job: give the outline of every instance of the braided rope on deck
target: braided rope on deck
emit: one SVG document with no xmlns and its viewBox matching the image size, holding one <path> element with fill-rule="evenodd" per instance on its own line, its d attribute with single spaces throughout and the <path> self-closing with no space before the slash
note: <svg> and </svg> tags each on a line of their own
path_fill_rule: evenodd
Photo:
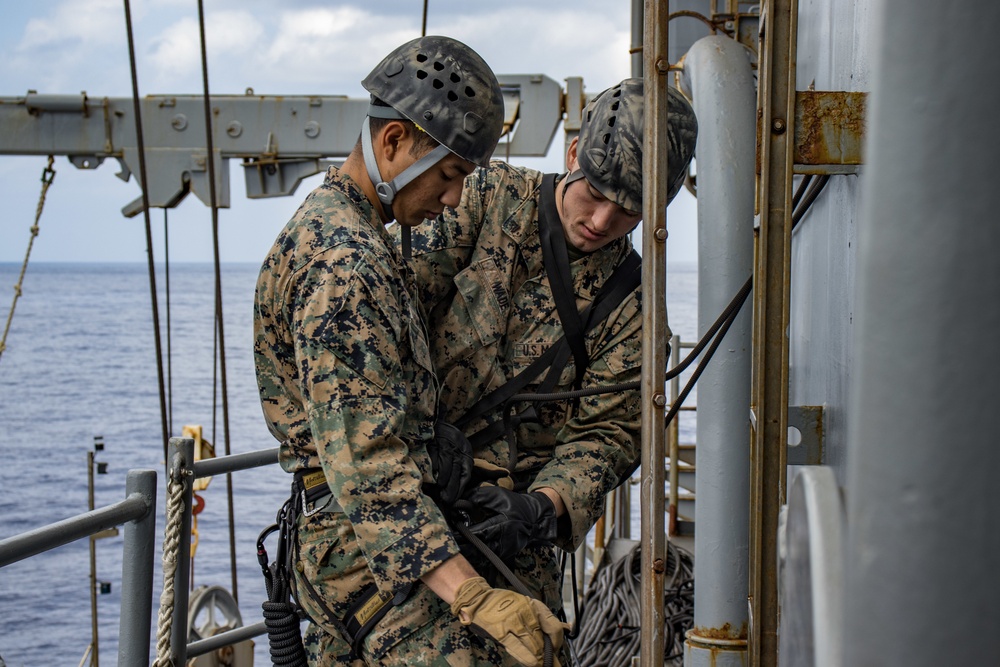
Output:
<svg viewBox="0 0 1000 667">
<path fill-rule="evenodd" d="M 183 494 L 184 484 L 172 477 L 168 483 L 167 516 L 163 546 L 162 568 L 163 572 L 163 589 L 161 593 L 158 617 L 157 640 L 157 656 L 152 667 L 173 667 L 170 655 L 170 640 L 175 599 L 174 594 L 182 522 L 184 510 Z"/>
</svg>

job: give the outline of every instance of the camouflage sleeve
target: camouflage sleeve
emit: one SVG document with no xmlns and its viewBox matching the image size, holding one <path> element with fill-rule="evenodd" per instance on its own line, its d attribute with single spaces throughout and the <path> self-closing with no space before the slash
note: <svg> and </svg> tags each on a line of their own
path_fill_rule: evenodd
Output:
<svg viewBox="0 0 1000 667">
<path fill-rule="evenodd" d="M 408 329 L 397 287 L 389 271 L 373 253 L 355 251 L 346 258 L 315 258 L 299 278 L 296 302 L 292 311 L 296 364 L 302 377 L 310 429 L 322 466 L 332 490 L 353 525 L 359 545 L 381 590 L 391 590 L 413 581 L 458 551 L 438 507 L 421 492 L 422 473 L 410 455 L 410 446 L 400 437 L 408 408 L 407 384 L 400 350 L 409 350 Z"/>
<path fill-rule="evenodd" d="M 585 540 L 587 533 L 604 511 L 604 500 L 640 452 L 640 390 L 600 394 L 582 398 L 558 433 L 553 458 L 541 469 L 530 488 L 550 487 L 558 493 L 566 506 L 570 529 L 568 536 L 561 528 L 557 545 L 567 550 L 574 550 Z M 638 291 L 609 318 L 610 324 L 604 329 L 599 347 L 593 354 L 581 386 L 588 387 L 638 381 L 641 373 L 641 298 Z M 574 373 L 571 363 L 565 372 Z"/>
</svg>

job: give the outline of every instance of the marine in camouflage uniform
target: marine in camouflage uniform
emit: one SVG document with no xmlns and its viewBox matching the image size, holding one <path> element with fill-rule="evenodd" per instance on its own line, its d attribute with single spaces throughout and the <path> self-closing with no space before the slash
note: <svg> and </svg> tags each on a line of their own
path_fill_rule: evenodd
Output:
<svg viewBox="0 0 1000 667">
<path fill-rule="evenodd" d="M 281 441 L 280 464 L 288 472 L 322 467 L 344 512 L 322 512 L 300 520 L 301 573 L 311 581 L 333 581 L 320 592 L 327 605 L 338 618 L 373 580 L 384 590 L 395 590 L 418 579 L 426 570 L 458 552 L 437 506 L 420 491 L 430 468 L 425 445 L 433 436 L 437 383 L 431 367 L 425 334 L 404 278 L 403 264 L 372 204 L 350 180 L 331 167 L 322 185 L 310 194 L 276 242 L 261 271 L 257 287 L 255 320 L 257 373 L 264 412 L 273 434 Z M 429 620 L 448 610 L 445 604 L 421 587 L 397 613 L 420 609 Z M 399 627 L 388 617 L 371 654 L 378 657 L 410 628 L 410 617 Z M 329 632 L 308 634 L 310 640 L 328 639 L 322 651 L 343 657 L 351 652 L 341 636 Z M 313 620 L 327 616 L 309 595 L 298 595 Z"/>
<path fill-rule="evenodd" d="M 413 263 L 422 306 L 427 309 L 433 363 L 441 383 L 440 418 L 456 423 L 477 401 L 525 369 L 564 335 L 544 264 L 539 222 L 543 173 L 496 161 L 468 177 L 459 207 L 447 210 L 432 224 L 413 231 Z M 555 490 L 564 508 L 552 543 L 570 552 L 578 547 L 604 509 L 604 499 L 640 454 L 640 391 L 635 389 L 537 405 L 538 422 L 522 423 L 516 430 L 516 461 L 510 461 L 512 447 L 506 436 L 476 446 L 474 456 L 512 469 L 517 491 Z M 623 81 L 590 103 L 578 141 L 570 145 L 567 162 L 582 168 L 562 178 L 554 193 L 568 245 L 569 269 L 577 310 L 583 310 L 633 249 L 627 234 L 639 221 L 627 222 L 641 210 L 642 80 Z M 580 382 L 582 388 L 636 381 L 641 376 L 641 294 L 638 287 L 584 338 L 589 359 Z M 542 595 L 552 610 L 562 609 L 559 570 L 554 548 L 536 541 L 515 556 L 515 573 Z M 679 189 L 693 152 L 697 127 L 692 108 L 675 90 L 671 90 L 671 199 Z M 570 227 L 581 222 L 570 205 L 572 196 L 608 200 L 598 206 L 617 206 L 618 221 L 604 228 L 608 235 L 602 237 Z M 564 368 L 554 391 L 574 390 L 578 373 L 573 362 Z M 469 435 L 502 416 L 494 412 L 463 427 Z M 524 391 L 535 391 L 543 373 Z M 608 142 L 605 127 L 614 127 L 615 133 Z M 567 198 L 567 188 L 579 189 Z M 585 176 L 587 183 L 572 184 Z"/>
<path fill-rule="evenodd" d="M 384 226 L 395 209 L 406 214 L 404 225 L 418 224 L 428 207 L 457 203 L 463 177 L 492 154 L 502 128 L 502 98 L 494 75 L 470 48 L 447 38 L 416 39 L 390 54 L 364 82 L 374 98 L 370 117 L 405 120 L 404 111 L 424 110 L 423 128 L 397 123 L 396 133 L 425 132 L 440 143 L 425 160 L 411 151 L 383 149 L 386 130 L 370 131 L 367 118 L 360 143 L 341 170 L 332 167 L 279 235 L 261 268 L 256 289 L 254 326 L 256 371 L 263 410 L 271 433 L 280 441 L 279 463 L 288 473 L 321 469 L 331 496 L 298 517 L 295 595 L 312 620 L 304 640 L 310 665 L 410 664 L 439 665 L 501 664 L 505 657 L 500 644 L 470 631 L 467 623 L 488 627 L 482 602 L 498 599 L 487 586 L 459 587 L 455 603 L 470 603 L 455 609 L 431 590 L 428 577 L 460 559 L 458 547 L 440 510 L 421 488 L 432 480 L 427 445 L 433 438 L 438 390 L 424 330 L 405 265 Z M 343 621 L 346 613 L 373 583 L 385 594 L 399 594 L 394 605 L 354 653 Z M 419 83 L 398 80 L 414 73 L 430 87 L 439 69 L 479 99 L 439 109 L 422 97 Z M 542 631 L 561 637 L 561 627 L 543 625 L 534 627 L 540 646 Z M 383 182 L 380 168 L 398 171 L 390 183 Z M 393 168 L 389 154 L 402 160 L 402 168 Z M 487 81 L 474 80 L 477 69 Z"/>
</svg>

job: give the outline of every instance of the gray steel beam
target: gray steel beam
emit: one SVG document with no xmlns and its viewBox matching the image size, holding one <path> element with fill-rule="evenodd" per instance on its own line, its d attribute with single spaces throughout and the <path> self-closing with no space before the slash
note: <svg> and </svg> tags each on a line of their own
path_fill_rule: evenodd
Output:
<svg viewBox="0 0 1000 667">
<path fill-rule="evenodd" d="M 699 380 L 696 463 L 698 488 L 695 521 L 695 622 L 686 642 L 685 665 L 742 665 L 745 661 L 748 618 L 746 600 L 748 592 L 747 567 L 749 535 L 749 426 L 751 347 L 751 307 L 743 308 Z M 695 43 L 685 57 L 683 80 L 690 93 L 699 122 L 698 151 L 698 337 L 703 335 L 740 290 L 753 270 L 754 231 L 756 90 L 749 49 L 725 36 L 708 36 Z"/>
<path fill-rule="evenodd" d="M 301 180 L 324 169 L 330 158 L 344 158 L 354 149 L 369 100 L 342 96 L 264 96 L 248 91 L 246 95 L 212 95 L 212 105 L 215 184 L 218 207 L 230 206 L 228 159 L 242 159 L 250 198 L 291 195 Z M 0 97 L 0 155 L 66 155 L 77 168 L 94 169 L 111 157 L 119 162 L 121 179 L 140 174 L 132 98 L 89 97 L 85 95 L 42 95 L 30 90 L 24 97 Z M 174 207 L 191 191 L 206 205 L 211 204 L 203 97 L 199 95 L 154 95 L 141 99 L 144 147 L 149 183 L 147 191 L 151 207 Z M 497 75 L 503 89 L 509 135 L 497 146 L 496 157 L 545 156 L 564 113 L 563 91 L 557 82 L 541 74 Z M 142 212 L 141 198 L 123 208 L 126 216 Z"/>
<path fill-rule="evenodd" d="M 1000 649 L 995 632 L 1000 623 L 1000 497 L 996 407 L 1000 396 L 1000 349 L 995 338 L 1000 326 L 1000 230 L 994 181 L 1000 141 L 995 118 L 1000 103 L 1000 62 L 993 32 L 1000 21 L 1000 3 L 913 0 L 901 12 L 899 3 L 877 0 L 871 6 L 872 63 L 869 137 L 859 219 L 856 339 L 848 422 L 846 493 L 848 534 L 843 665 L 997 665 Z"/>
</svg>

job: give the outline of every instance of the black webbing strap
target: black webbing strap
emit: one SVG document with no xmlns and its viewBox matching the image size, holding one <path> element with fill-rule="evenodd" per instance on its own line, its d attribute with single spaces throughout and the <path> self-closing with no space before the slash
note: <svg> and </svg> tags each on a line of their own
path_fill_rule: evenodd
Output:
<svg viewBox="0 0 1000 667">
<path fill-rule="evenodd" d="M 576 373 L 573 388 L 578 390 L 589 361 L 589 356 L 586 348 L 582 321 L 576 306 L 565 236 L 555 201 L 555 174 L 547 174 L 543 177 L 540 193 L 539 227 L 543 258 L 543 265 L 547 275 L 559 318 L 575 363 Z"/>
<path fill-rule="evenodd" d="M 357 657 L 361 657 L 362 644 L 365 638 L 393 606 L 399 605 L 407 599 L 413 587 L 412 582 L 393 594 L 380 591 L 374 583 L 369 585 L 347 611 L 344 618 L 347 633 L 351 640 L 353 654 Z"/>
<path fill-rule="evenodd" d="M 494 411 L 529 384 L 548 367 L 545 384 L 551 383 L 550 389 L 554 386 L 571 355 L 566 338 L 562 337 L 525 369 L 476 403 L 454 424 L 462 429 L 475 419 Z M 633 250 L 617 268 L 601 288 L 593 301 L 581 314 L 585 333 L 607 318 L 641 282 L 641 257 Z M 468 438 L 475 447 L 499 436 L 505 429 L 504 419 L 499 419 Z"/>
</svg>

